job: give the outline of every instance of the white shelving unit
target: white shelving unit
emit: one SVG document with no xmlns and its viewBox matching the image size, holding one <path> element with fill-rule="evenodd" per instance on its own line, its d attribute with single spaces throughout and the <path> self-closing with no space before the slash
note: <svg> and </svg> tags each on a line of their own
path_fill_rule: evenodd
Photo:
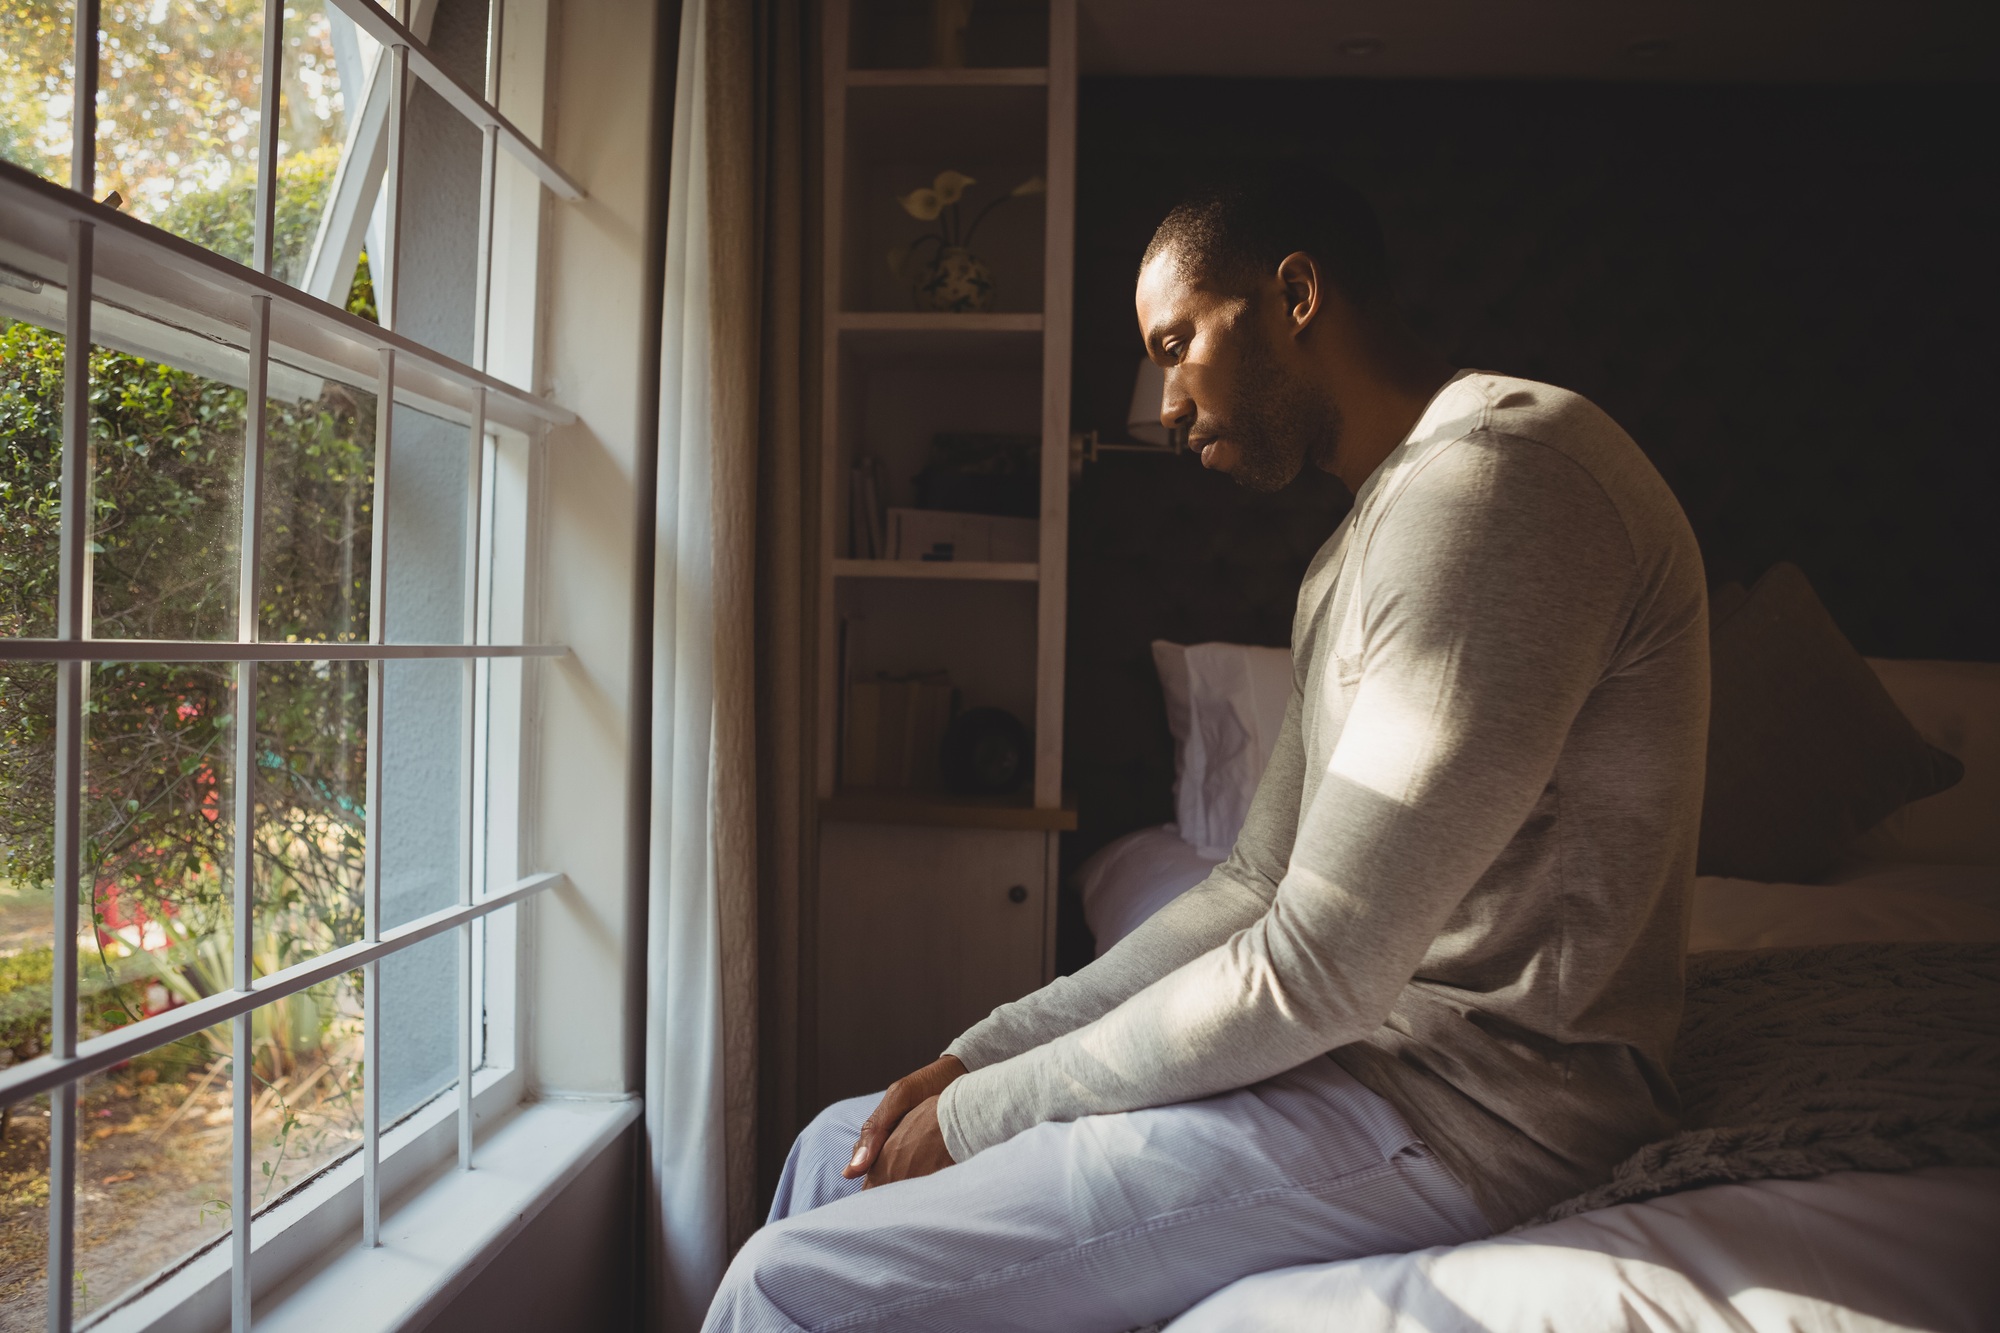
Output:
<svg viewBox="0 0 2000 1333">
<path fill-rule="evenodd" d="M 925 7 L 878 0 L 829 0 L 824 25 L 824 253 L 817 771 L 819 827 L 813 1093 L 819 1101 L 870 1090 L 930 1059 L 968 1023 L 1053 976 L 1057 834 L 1076 823 L 1061 789 L 1076 91 L 1076 0 L 985 0 L 977 11 L 1003 35 L 994 49 L 1043 51 L 1046 64 L 981 66 L 976 33 L 967 33 L 967 68 L 868 67 L 879 51 L 909 48 L 907 22 Z M 933 562 L 848 559 L 848 472 L 862 453 L 883 461 L 889 504 L 911 503 L 905 491 L 931 435 L 945 430 L 1037 434 L 1040 442 L 1039 552 L 1035 562 Z M 838 777 L 846 673 L 946 669 L 969 706 L 1003 706 L 1032 727 L 1033 780 L 1016 796 L 976 798 L 925 792 L 842 789 Z M 972 174 L 990 197 L 1035 174 L 1047 180 L 1046 196 L 1011 201 L 989 218 L 975 247 L 997 276 L 994 310 L 960 315 L 917 311 L 882 259 L 911 229 L 893 197 L 949 168 Z M 842 622 L 863 628 L 841 654 Z"/>
</svg>

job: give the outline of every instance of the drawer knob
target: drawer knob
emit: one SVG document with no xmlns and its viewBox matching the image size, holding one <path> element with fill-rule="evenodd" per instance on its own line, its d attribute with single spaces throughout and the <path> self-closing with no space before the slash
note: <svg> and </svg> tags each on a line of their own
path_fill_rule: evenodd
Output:
<svg viewBox="0 0 2000 1333">
<path fill-rule="evenodd" d="M 1015 885 L 1008 890 L 1008 897 L 1011 902 L 1017 904 L 1026 903 L 1028 896 L 1028 891 L 1024 885 Z"/>
</svg>

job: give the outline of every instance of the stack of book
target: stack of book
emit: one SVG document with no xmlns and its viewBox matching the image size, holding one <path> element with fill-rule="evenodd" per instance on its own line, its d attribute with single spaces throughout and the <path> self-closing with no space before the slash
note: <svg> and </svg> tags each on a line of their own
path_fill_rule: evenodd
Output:
<svg viewBox="0 0 2000 1333">
<path fill-rule="evenodd" d="M 880 462 L 872 457 L 863 457 L 854 464 L 850 474 L 848 545 L 849 559 L 881 559 L 887 556 L 885 513 L 881 500 L 883 485 Z"/>
<path fill-rule="evenodd" d="M 846 787 L 927 791 L 941 790 L 940 756 L 945 733 L 955 710 L 956 693 L 946 672 L 938 671 L 855 680 L 848 685 L 841 781 Z"/>
</svg>

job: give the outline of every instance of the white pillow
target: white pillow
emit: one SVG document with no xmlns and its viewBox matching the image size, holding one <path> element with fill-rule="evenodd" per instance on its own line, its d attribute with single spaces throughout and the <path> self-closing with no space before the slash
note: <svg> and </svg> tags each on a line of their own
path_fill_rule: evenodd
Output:
<svg viewBox="0 0 2000 1333">
<path fill-rule="evenodd" d="M 1274 748 L 1294 684 L 1289 649 L 1215 643 L 1185 646 L 1161 640 L 1151 644 L 1176 748 L 1175 807 L 1180 837 L 1203 853 L 1220 859 L 1231 851 Z"/>
</svg>

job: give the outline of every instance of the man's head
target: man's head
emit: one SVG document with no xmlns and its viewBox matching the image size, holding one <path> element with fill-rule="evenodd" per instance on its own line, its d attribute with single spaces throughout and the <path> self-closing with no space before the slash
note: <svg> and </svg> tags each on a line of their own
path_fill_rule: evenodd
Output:
<svg viewBox="0 0 2000 1333">
<path fill-rule="evenodd" d="M 1387 262 L 1379 225 L 1367 203 L 1351 187 L 1321 173 L 1275 169 L 1205 186 L 1182 199 L 1159 226 L 1142 262 L 1135 299 L 1148 355 L 1167 372 L 1162 420 L 1184 430 L 1206 466 L 1228 472 L 1247 488 L 1270 491 L 1288 484 L 1307 462 L 1334 472 L 1343 434 L 1342 364 L 1366 355 L 1372 337 L 1393 327 Z"/>
</svg>

